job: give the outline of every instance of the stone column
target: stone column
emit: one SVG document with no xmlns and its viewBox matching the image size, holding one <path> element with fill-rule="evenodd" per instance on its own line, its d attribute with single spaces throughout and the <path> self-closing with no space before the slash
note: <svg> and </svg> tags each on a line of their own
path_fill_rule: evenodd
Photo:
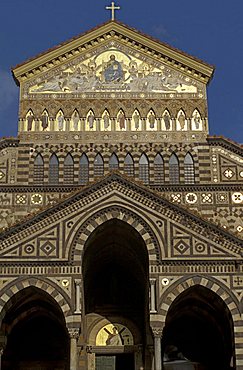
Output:
<svg viewBox="0 0 243 370">
<path fill-rule="evenodd" d="M 75 307 L 75 314 L 80 314 L 81 312 L 81 279 L 75 279 L 75 304 L 76 302 Z"/>
<path fill-rule="evenodd" d="M 152 329 L 154 337 L 154 370 L 162 370 L 162 361 L 161 344 L 162 328 L 158 327 L 152 327 Z"/>
<path fill-rule="evenodd" d="M 70 338 L 70 370 L 77 370 L 78 368 L 78 358 L 77 353 L 78 355 L 77 348 L 77 341 L 79 337 L 79 330 L 76 328 L 69 328 L 68 330 Z"/>
<path fill-rule="evenodd" d="M 155 278 L 151 278 L 150 281 L 150 313 L 154 313 L 158 312 L 156 310 L 156 297 L 155 288 L 156 280 Z"/>
</svg>

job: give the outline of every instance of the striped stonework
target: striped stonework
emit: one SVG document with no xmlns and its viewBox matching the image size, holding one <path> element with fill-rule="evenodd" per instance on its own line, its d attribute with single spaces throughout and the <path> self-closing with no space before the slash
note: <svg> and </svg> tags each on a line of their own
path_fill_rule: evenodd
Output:
<svg viewBox="0 0 243 370">
<path fill-rule="evenodd" d="M 241 317 L 240 304 L 236 297 L 229 288 L 215 277 L 203 276 L 197 276 L 182 278 L 179 279 L 166 289 L 164 293 L 160 297 L 158 305 L 159 309 L 158 314 L 158 320 L 157 325 L 164 327 L 166 321 L 166 317 L 171 306 L 174 300 L 182 293 L 191 287 L 196 285 L 200 285 L 210 290 L 219 296 L 226 305 L 230 311 L 234 327 L 235 351 L 237 370 L 243 370 L 243 321 Z M 155 321 L 155 316 L 153 316 L 153 325 Z"/>
<path fill-rule="evenodd" d="M 26 288 L 32 286 L 38 288 L 49 294 L 53 298 L 54 298 L 57 303 L 60 307 L 62 311 L 65 318 L 66 323 L 71 322 L 72 313 L 73 309 L 70 300 L 65 292 L 60 290 L 60 286 L 58 286 L 50 280 L 45 278 L 41 279 L 41 278 L 32 277 L 30 278 L 18 278 L 6 286 L 4 288 L 1 292 L 0 301 L 0 319 L 2 320 L 5 315 L 7 310 L 11 307 L 12 303 L 11 298 L 17 293 L 22 291 Z"/>
<path fill-rule="evenodd" d="M 85 222 L 79 229 L 74 239 L 73 243 L 71 247 L 73 254 L 74 261 L 80 261 L 81 259 L 82 253 L 85 247 L 85 244 L 89 237 L 95 229 L 107 221 L 113 219 L 117 219 L 125 222 L 131 226 L 140 234 L 143 239 L 147 249 L 150 263 L 153 263 L 160 260 L 160 249 L 158 241 L 156 237 L 151 229 L 142 218 L 137 215 L 131 211 L 119 206 L 112 206 L 96 213 Z"/>
</svg>

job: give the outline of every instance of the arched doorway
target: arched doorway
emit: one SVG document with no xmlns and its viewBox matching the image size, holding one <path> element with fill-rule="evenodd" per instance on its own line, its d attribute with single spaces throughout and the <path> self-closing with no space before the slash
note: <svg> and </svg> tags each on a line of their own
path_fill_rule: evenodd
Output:
<svg viewBox="0 0 243 370">
<path fill-rule="evenodd" d="M 172 370 L 181 368 L 185 369 L 212 370 L 218 369 L 223 370 L 236 369 L 233 366 L 234 341 L 233 328 L 233 323 L 230 311 L 222 299 L 215 293 L 209 289 L 199 285 L 195 285 L 179 295 L 172 304 L 167 314 L 165 326 L 163 333 L 162 347 L 164 370 L 168 369 Z"/>
<path fill-rule="evenodd" d="M 4 309 L 6 313 L 3 319 L 1 329 L 2 334 L 6 337 L 6 346 L 3 353 L 2 360 L 2 370 L 40 370 L 51 370 L 56 369 L 61 370 L 65 370 L 69 369 L 69 340 L 64 317 L 62 312 L 56 301 L 48 294 L 39 288 L 33 287 L 28 287 L 15 294 L 6 305 Z"/>
<path fill-rule="evenodd" d="M 140 347 L 142 354 L 142 363 L 146 362 L 145 357 L 147 339 L 149 335 L 149 317 L 148 304 L 149 290 L 148 267 L 148 255 L 146 246 L 141 236 L 133 227 L 122 221 L 116 219 L 112 219 L 104 223 L 96 229 L 89 237 L 85 245 L 83 259 L 84 296 L 85 300 L 85 314 L 90 316 L 97 317 L 114 325 L 113 330 L 121 331 L 118 327 L 119 323 L 133 331 L 130 324 L 131 322 L 139 334 L 134 336 L 134 345 Z M 101 369 L 103 365 L 99 366 L 97 364 L 106 361 L 114 365 L 109 365 L 112 370 L 118 370 L 122 367 L 128 370 L 134 370 L 137 366 L 131 346 L 126 348 L 126 354 L 122 352 L 123 341 L 121 336 L 121 342 L 117 349 L 117 353 L 108 345 L 98 349 L 99 354 L 96 354 L 96 364 L 97 370 Z M 112 352 L 113 360 L 108 358 Z M 97 358 L 102 356 L 106 356 L 103 358 Z"/>
</svg>

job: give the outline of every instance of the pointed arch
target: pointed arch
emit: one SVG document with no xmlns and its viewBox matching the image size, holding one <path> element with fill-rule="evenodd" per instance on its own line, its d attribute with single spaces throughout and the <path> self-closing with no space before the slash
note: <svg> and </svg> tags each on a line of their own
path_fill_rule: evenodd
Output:
<svg viewBox="0 0 243 370">
<path fill-rule="evenodd" d="M 58 184 L 59 182 L 59 161 L 55 153 L 53 153 L 50 158 L 49 165 L 49 184 Z"/>
<path fill-rule="evenodd" d="M 36 184 L 43 184 L 44 180 L 44 161 L 42 156 L 39 152 L 36 157 L 34 161 L 33 181 Z"/>
<path fill-rule="evenodd" d="M 132 157 L 130 153 L 127 153 L 127 154 L 124 160 L 124 173 L 129 176 L 134 176 L 134 162 Z"/>
<path fill-rule="evenodd" d="M 154 183 L 157 185 L 164 183 L 164 162 L 162 157 L 160 153 L 157 153 L 154 160 Z"/>
<path fill-rule="evenodd" d="M 194 184 L 195 182 L 195 174 L 194 161 L 192 155 L 188 152 L 185 157 L 184 162 L 184 179 L 186 184 Z"/>
<path fill-rule="evenodd" d="M 69 153 L 68 153 L 65 158 L 64 161 L 64 184 L 73 184 L 74 180 L 74 161 L 72 155 Z"/>
<path fill-rule="evenodd" d="M 119 169 L 119 161 L 117 155 L 114 153 L 113 152 L 109 160 L 109 169 L 110 171 Z"/>
<path fill-rule="evenodd" d="M 145 153 L 143 153 L 140 158 L 139 161 L 139 179 L 145 184 L 149 184 L 149 163 L 148 158 Z"/>
<path fill-rule="evenodd" d="M 94 177 L 99 177 L 104 175 L 104 163 L 102 155 L 99 153 L 98 153 L 95 158 L 94 161 Z"/>
<path fill-rule="evenodd" d="M 170 183 L 173 184 L 178 184 L 180 179 L 179 165 L 179 161 L 175 153 L 172 153 L 172 154 L 169 160 L 169 175 Z"/>
<path fill-rule="evenodd" d="M 89 179 L 89 161 L 87 155 L 84 153 L 83 153 L 80 159 L 79 172 L 79 180 L 80 184 L 84 185 L 88 183 Z"/>
</svg>

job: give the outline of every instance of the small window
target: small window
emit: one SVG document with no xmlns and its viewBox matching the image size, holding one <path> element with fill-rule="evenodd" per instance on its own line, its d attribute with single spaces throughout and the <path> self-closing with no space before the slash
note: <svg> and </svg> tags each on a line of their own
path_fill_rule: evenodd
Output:
<svg viewBox="0 0 243 370">
<path fill-rule="evenodd" d="M 59 162 L 57 156 L 54 154 L 53 153 L 50 159 L 49 166 L 49 183 L 52 184 L 58 184 L 59 182 Z"/>
<path fill-rule="evenodd" d="M 178 184 L 179 182 L 179 162 L 177 156 L 174 154 L 172 154 L 169 161 L 169 173 L 170 183 L 173 184 Z"/>
<path fill-rule="evenodd" d="M 119 162 L 117 157 L 115 153 L 113 153 L 110 158 L 109 163 L 109 169 L 110 171 L 114 170 L 117 170 L 119 167 Z"/>
<path fill-rule="evenodd" d="M 128 153 L 125 158 L 124 163 L 124 171 L 126 175 L 130 176 L 134 176 L 134 162 L 132 156 Z"/>
<path fill-rule="evenodd" d="M 64 161 L 64 184 L 73 184 L 74 180 L 74 162 L 72 157 L 70 153 L 68 153 Z"/>
<path fill-rule="evenodd" d="M 38 184 L 42 184 L 44 181 L 44 165 L 43 156 L 42 158 L 41 154 L 38 154 L 35 159 L 34 161 L 34 165 L 33 178 L 34 183 Z"/>
<path fill-rule="evenodd" d="M 154 161 L 154 183 L 158 185 L 164 182 L 164 164 L 162 156 L 158 153 L 155 158 Z"/>
<path fill-rule="evenodd" d="M 82 155 L 80 159 L 80 163 L 79 180 L 80 184 L 84 185 L 88 183 L 89 179 L 89 162 L 87 157 L 86 154 L 82 154 Z"/>
<path fill-rule="evenodd" d="M 188 184 L 194 184 L 195 182 L 195 177 L 194 162 L 192 157 L 190 153 L 187 153 L 185 157 L 184 164 L 184 173 L 185 183 Z"/>
<path fill-rule="evenodd" d="M 99 177 L 104 175 L 104 164 L 103 159 L 101 155 L 101 154 L 98 153 L 95 158 L 94 163 L 94 177 Z"/>
<path fill-rule="evenodd" d="M 139 163 L 139 179 L 145 184 L 149 184 L 149 164 L 147 156 L 143 153 L 140 158 Z"/>
</svg>

